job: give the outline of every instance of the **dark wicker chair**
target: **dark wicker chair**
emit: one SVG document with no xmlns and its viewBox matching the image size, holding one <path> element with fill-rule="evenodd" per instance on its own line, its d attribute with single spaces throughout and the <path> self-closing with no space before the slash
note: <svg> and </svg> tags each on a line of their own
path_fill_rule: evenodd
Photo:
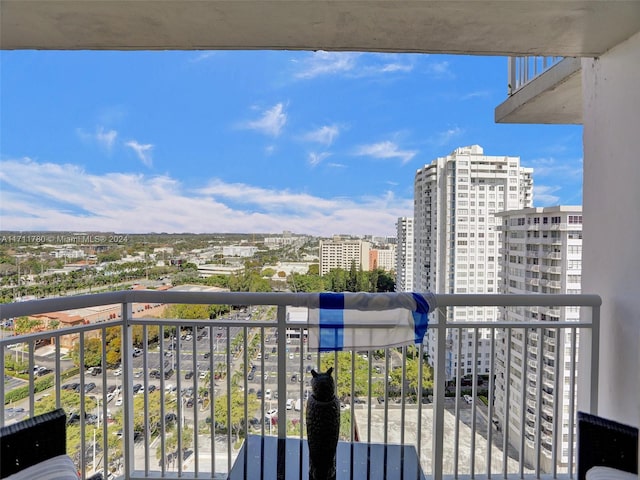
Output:
<svg viewBox="0 0 640 480">
<path fill-rule="evenodd" d="M 62 408 L 57 410 L 33 417 L 0 429 L 0 478 L 4 478 L 43 461 L 66 453 L 66 414 Z"/>
<path fill-rule="evenodd" d="M 582 412 L 578 412 L 578 480 L 585 480 L 587 471 L 591 468 L 597 466 L 609 467 L 631 473 L 638 474 L 638 429 L 627 425 Z"/>
</svg>

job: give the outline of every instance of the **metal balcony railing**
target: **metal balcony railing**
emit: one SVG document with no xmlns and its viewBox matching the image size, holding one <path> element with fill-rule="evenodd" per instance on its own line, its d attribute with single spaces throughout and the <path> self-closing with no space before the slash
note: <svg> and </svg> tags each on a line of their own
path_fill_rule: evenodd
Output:
<svg viewBox="0 0 640 480">
<path fill-rule="evenodd" d="M 565 57 L 549 57 L 528 56 L 524 57 L 509 57 L 508 62 L 508 96 L 512 95 L 520 89 L 553 66 L 561 61 Z"/>
<path fill-rule="evenodd" d="M 8 375 L 0 386 L 0 399 L 5 406 L 0 418 L 0 426 L 62 406 L 70 414 L 68 450 L 84 479 L 97 470 L 126 479 L 175 478 L 227 478 L 245 434 L 305 437 L 304 401 L 308 390 L 309 369 L 334 365 L 345 420 L 342 436 L 348 441 L 415 445 L 425 474 L 433 478 L 492 475 L 507 478 L 549 474 L 557 478 L 572 478 L 576 469 L 573 436 L 564 443 L 555 435 L 553 449 L 570 451 L 564 464 L 558 454 L 553 465 L 525 460 L 531 455 L 513 455 L 514 449 L 530 448 L 540 453 L 540 439 L 525 444 L 509 425 L 512 406 L 523 412 L 517 427 L 524 424 L 525 409 L 520 402 L 530 377 L 529 360 L 517 367 L 512 358 L 511 342 L 507 342 L 502 368 L 496 358 L 497 338 L 530 335 L 530 328 L 554 330 L 556 336 L 581 334 L 579 345 L 589 353 L 598 342 L 600 297 L 592 295 L 437 295 L 425 344 L 360 352 L 310 353 L 306 341 L 307 321 L 296 321 L 292 307 L 304 308 L 313 294 L 151 291 L 135 290 L 0 305 L 0 322 L 51 312 L 65 312 L 80 319 L 82 309 L 113 309 L 121 316 L 113 320 L 11 336 L 9 330 L 0 330 L 0 368 Z M 452 321 L 451 309 L 459 307 L 526 307 L 531 306 L 588 306 L 592 316 L 574 322 Z M 160 309 L 169 304 L 242 306 L 219 318 L 161 318 Z M 575 343 L 568 361 L 570 377 L 554 390 L 553 402 L 562 402 L 565 394 L 571 399 L 568 419 L 554 418 L 552 429 L 567 421 L 574 432 L 578 358 Z M 590 377 L 580 378 L 589 393 L 589 412 L 597 412 L 598 364 L 595 354 L 590 359 Z M 543 405 L 527 399 L 527 408 L 539 416 Z M 496 377 L 504 378 L 502 390 L 496 394 Z M 99 365 L 101 370 L 80 368 L 76 365 Z M 468 338 L 482 339 L 468 346 Z M 535 369 L 543 367 L 538 358 Z"/>
</svg>

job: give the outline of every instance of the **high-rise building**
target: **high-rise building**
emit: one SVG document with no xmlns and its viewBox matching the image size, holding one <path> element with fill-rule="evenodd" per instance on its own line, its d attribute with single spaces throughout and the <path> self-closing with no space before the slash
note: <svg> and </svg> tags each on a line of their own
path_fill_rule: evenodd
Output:
<svg viewBox="0 0 640 480">
<path fill-rule="evenodd" d="M 396 292 L 410 292 L 414 291 L 413 286 L 414 239 L 413 217 L 399 217 L 396 224 L 397 237 L 396 270 Z"/>
<path fill-rule="evenodd" d="M 371 249 L 369 253 L 369 270 L 380 269 L 389 272 L 394 272 L 396 267 L 396 244 L 389 244 L 384 248 L 379 248 Z"/>
<path fill-rule="evenodd" d="M 571 358 L 565 358 L 565 352 L 574 352 L 579 344 L 577 332 L 553 328 L 513 329 L 503 331 L 496 342 L 495 419 L 502 423 L 507 412 L 510 444 L 519 451 L 523 449 L 524 459 L 533 464 L 538 457 L 536 449 L 539 441 L 542 467 L 548 470 L 554 466 L 552 446 L 557 445 L 555 455 L 566 464 L 569 450 L 566 439 L 572 424 L 569 406 L 573 398 L 570 394 L 577 372 L 571 368 Z M 502 232 L 501 279 L 501 292 L 506 294 L 521 293 L 581 293 L 582 243 L 582 208 L 574 206 L 557 206 L 542 208 L 530 208 L 496 214 L 501 224 L 497 229 Z M 536 322 L 579 321 L 580 307 L 510 307 L 503 310 L 504 320 L 510 322 Z M 537 368 L 541 356 L 544 364 L 542 369 Z M 557 405 L 554 399 L 563 403 Z"/>
<path fill-rule="evenodd" d="M 357 269 L 369 270 L 369 252 L 371 248 L 371 243 L 358 239 L 335 238 L 331 240 L 321 240 L 319 248 L 320 254 L 320 263 L 319 268 L 321 276 L 327 274 L 330 270 L 339 268 L 345 270 L 349 270 L 354 263 Z"/>
<path fill-rule="evenodd" d="M 416 172 L 414 187 L 414 288 L 418 291 L 428 291 L 436 293 L 498 293 L 498 282 L 500 235 L 496 228 L 496 212 L 531 207 L 533 188 L 532 169 L 521 167 L 519 157 L 485 155 L 481 146 L 474 145 L 458 148 L 446 157 L 440 157 Z M 448 351 L 445 369 L 447 379 L 473 374 L 473 367 L 480 374 L 489 373 L 489 355 L 491 342 L 486 331 L 470 329 L 461 340 L 455 330 L 449 330 L 447 341 Z M 455 307 L 447 310 L 448 321 L 496 321 L 498 313 L 496 307 Z M 426 341 L 429 358 L 436 358 L 434 332 L 428 331 Z M 480 366 L 473 360 L 473 354 L 476 344 L 482 359 Z M 462 345 L 460 354 L 451 347 L 460 341 Z"/>
</svg>

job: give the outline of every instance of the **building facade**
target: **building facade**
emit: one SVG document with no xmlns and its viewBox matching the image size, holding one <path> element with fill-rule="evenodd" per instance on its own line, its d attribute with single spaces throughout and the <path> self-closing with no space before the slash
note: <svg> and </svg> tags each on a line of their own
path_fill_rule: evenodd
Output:
<svg viewBox="0 0 640 480">
<path fill-rule="evenodd" d="M 414 187 L 414 288 L 418 291 L 429 291 L 435 293 L 498 293 L 498 285 L 500 235 L 496 228 L 499 223 L 494 215 L 498 212 L 531 206 L 533 190 L 532 169 L 521 167 L 519 157 L 507 156 L 487 156 L 479 145 L 458 148 L 446 157 L 440 157 L 416 172 Z M 474 367 L 479 374 L 489 373 L 489 356 L 491 342 L 486 331 L 470 328 L 460 339 L 455 330 L 448 332 L 446 372 L 447 380 L 474 373 Z M 494 321 L 499 317 L 496 307 L 467 308 L 456 307 L 447 310 L 448 321 Z M 435 358 L 435 333 L 428 331 L 426 338 L 429 358 Z M 479 365 L 474 354 L 476 344 L 481 358 Z M 459 350 L 453 346 L 462 344 Z"/>
<path fill-rule="evenodd" d="M 399 217 L 396 223 L 397 237 L 396 272 L 396 292 L 410 292 L 414 291 L 413 286 L 414 239 L 413 217 Z"/>
<path fill-rule="evenodd" d="M 355 262 L 356 268 L 369 271 L 369 253 L 371 249 L 371 243 L 357 239 L 335 238 L 331 240 L 320 240 L 320 261 L 319 268 L 321 277 L 326 274 L 331 270 L 339 268 L 348 271 Z"/>
<path fill-rule="evenodd" d="M 382 249 L 378 248 L 369 250 L 369 270 L 381 269 L 387 272 L 394 272 L 396 267 L 396 246 L 393 244 L 389 244 L 386 248 Z"/>
<path fill-rule="evenodd" d="M 497 418 L 504 419 L 507 411 L 510 444 L 519 451 L 522 450 L 526 461 L 533 463 L 537 459 L 536 446 L 540 445 L 542 466 L 547 472 L 553 465 L 553 436 L 557 433 L 557 457 L 566 465 L 570 446 L 564 440 L 572 427 L 571 416 L 573 397 L 571 393 L 577 372 L 570 358 L 565 358 L 565 351 L 575 352 L 574 344 L 579 347 L 579 339 L 568 328 L 562 336 L 559 329 L 549 328 L 505 330 L 498 338 L 496 344 L 495 413 Z M 501 221 L 502 245 L 500 281 L 500 291 L 505 294 L 524 293 L 576 294 L 581 292 L 582 249 L 582 208 L 578 206 L 558 206 L 542 208 L 532 208 L 495 214 Z M 510 307 L 502 312 L 504 320 L 510 322 L 541 322 L 576 321 L 580 319 L 580 307 Z M 542 356 L 545 367 L 540 372 L 536 367 L 537 359 Z M 562 404 L 557 405 L 553 398 L 562 399 Z M 540 417 L 533 412 L 542 411 Z"/>
</svg>

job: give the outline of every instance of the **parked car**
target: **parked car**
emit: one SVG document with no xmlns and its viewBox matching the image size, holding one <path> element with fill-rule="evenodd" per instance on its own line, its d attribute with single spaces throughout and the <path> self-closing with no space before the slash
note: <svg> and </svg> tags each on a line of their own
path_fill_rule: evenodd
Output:
<svg viewBox="0 0 640 480">
<path fill-rule="evenodd" d="M 84 392 L 87 393 L 95 389 L 96 385 L 94 382 L 89 382 L 91 383 L 87 383 L 84 388 Z"/>
<path fill-rule="evenodd" d="M 174 370 L 172 369 L 168 369 L 170 370 L 165 370 L 164 374 L 165 380 L 170 378 L 174 373 Z"/>
<path fill-rule="evenodd" d="M 102 368 L 98 366 L 92 366 L 86 371 L 93 376 L 97 376 L 97 375 L 102 373 Z"/>
<path fill-rule="evenodd" d="M 122 368 L 118 367 L 115 371 L 114 369 L 113 375 L 116 376 L 120 376 L 122 373 Z"/>
<path fill-rule="evenodd" d="M 183 377 L 187 380 L 188 380 L 192 378 L 194 373 L 192 372 L 194 371 L 189 371 L 185 373 L 185 377 Z"/>
<path fill-rule="evenodd" d="M 156 369 L 154 369 L 149 372 L 149 378 L 160 379 L 160 371 Z"/>
</svg>

